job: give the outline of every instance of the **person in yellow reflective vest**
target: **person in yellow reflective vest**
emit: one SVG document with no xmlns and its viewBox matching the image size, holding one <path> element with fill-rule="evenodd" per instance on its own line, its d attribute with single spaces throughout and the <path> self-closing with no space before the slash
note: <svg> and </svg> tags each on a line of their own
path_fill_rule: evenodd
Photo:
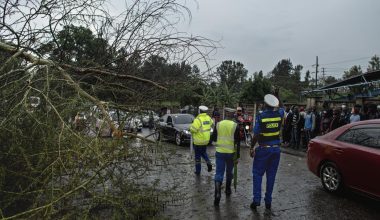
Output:
<svg viewBox="0 0 380 220">
<path fill-rule="evenodd" d="M 234 119 L 234 109 L 225 109 L 225 119 L 218 123 L 214 132 L 217 140 L 216 145 L 216 172 L 214 180 L 215 182 L 215 188 L 214 205 L 218 207 L 221 197 L 221 188 L 225 170 L 226 172 L 226 187 L 225 192 L 228 197 L 231 193 L 231 185 L 233 177 L 233 171 L 234 163 L 238 163 L 237 158 L 235 162 L 234 159 L 234 155 L 236 150 L 238 155 L 237 157 L 238 159 L 240 152 L 240 148 L 238 144 L 240 141 L 240 136 L 238 123 Z"/>
<path fill-rule="evenodd" d="M 262 176 L 266 173 L 267 182 L 266 180 L 265 207 L 270 211 L 272 200 L 272 194 L 276 175 L 280 159 L 280 132 L 283 118 L 284 118 L 284 108 L 274 109 L 279 106 L 280 102 L 274 95 L 268 94 L 264 97 L 265 108 L 263 112 L 257 115 L 254 130 L 254 137 L 252 138 L 252 142 L 250 150 L 250 156 L 254 158 L 252 171 L 253 177 L 253 201 L 250 206 L 254 211 L 260 205 L 261 199 L 261 192 Z M 258 140 L 258 147 L 254 146 Z"/>
<path fill-rule="evenodd" d="M 195 154 L 195 174 L 200 176 L 201 168 L 201 157 L 207 162 L 208 172 L 212 172 L 212 165 L 209 158 L 207 154 L 207 145 L 209 144 L 210 138 L 211 129 L 213 124 L 213 121 L 210 116 L 207 115 L 208 108 L 205 106 L 199 106 L 199 114 L 194 120 L 190 127 L 190 131 L 192 134 L 193 146 Z"/>
</svg>

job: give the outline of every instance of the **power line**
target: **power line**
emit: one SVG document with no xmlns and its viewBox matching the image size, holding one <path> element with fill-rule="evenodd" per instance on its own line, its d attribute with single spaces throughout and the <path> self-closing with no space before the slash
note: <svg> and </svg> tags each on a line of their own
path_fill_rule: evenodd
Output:
<svg viewBox="0 0 380 220">
<path fill-rule="evenodd" d="M 372 57 L 363 57 L 361 58 L 346 60 L 339 61 L 325 64 L 319 64 L 321 65 L 325 65 L 323 66 L 330 65 L 344 63 L 348 63 L 350 62 L 362 60 L 366 59 L 370 59 Z"/>
</svg>

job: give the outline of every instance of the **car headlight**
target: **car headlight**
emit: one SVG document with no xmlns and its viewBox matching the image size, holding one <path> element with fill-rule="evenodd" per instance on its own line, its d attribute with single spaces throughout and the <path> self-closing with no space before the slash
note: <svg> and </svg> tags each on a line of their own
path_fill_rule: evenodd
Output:
<svg viewBox="0 0 380 220">
<path fill-rule="evenodd" d="M 191 133 L 187 130 L 183 130 L 183 133 L 187 135 L 189 135 Z"/>
<path fill-rule="evenodd" d="M 247 130 L 249 130 L 249 125 L 246 125 L 245 128 Z"/>
</svg>

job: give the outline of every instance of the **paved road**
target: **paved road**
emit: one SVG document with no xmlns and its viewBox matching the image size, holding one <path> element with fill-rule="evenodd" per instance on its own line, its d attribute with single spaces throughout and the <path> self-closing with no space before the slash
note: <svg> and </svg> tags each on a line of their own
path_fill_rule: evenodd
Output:
<svg viewBox="0 0 380 220">
<path fill-rule="evenodd" d="M 242 148 L 242 157 L 238 165 L 238 189 L 227 199 L 223 193 L 219 209 L 213 207 L 214 185 L 213 179 L 215 172 L 207 173 L 205 163 L 202 164 L 202 173 L 200 177 L 196 177 L 193 173 L 193 166 L 192 162 L 193 158 L 190 154 L 189 147 L 181 147 L 175 146 L 176 150 L 173 160 L 178 160 L 182 163 L 173 163 L 173 165 L 167 167 L 166 171 L 172 171 L 171 176 L 175 181 L 180 183 L 182 195 L 187 195 L 188 199 L 184 199 L 181 204 L 167 205 L 163 215 L 171 219 L 380 219 L 380 203 L 353 193 L 347 192 L 341 196 L 332 195 L 323 190 L 319 179 L 308 171 L 305 158 L 282 153 L 273 194 L 272 212 L 266 212 L 264 206 L 259 207 L 256 213 L 248 209 L 252 199 L 252 160 L 248 154 L 248 148 Z M 208 152 L 214 162 L 215 147 L 208 147 Z M 263 178 L 263 190 L 265 190 L 265 178 Z M 164 169 L 162 173 L 166 173 Z"/>
</svg>

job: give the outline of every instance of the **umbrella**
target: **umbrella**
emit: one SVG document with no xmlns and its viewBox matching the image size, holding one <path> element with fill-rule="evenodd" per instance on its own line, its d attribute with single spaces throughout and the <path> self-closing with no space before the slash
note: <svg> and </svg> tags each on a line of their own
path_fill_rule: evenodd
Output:
<svg viewBox="0 0 380 220">
<path fill-rule="evenodd" d="M 237 181 L 237 163 L 234 162 L 238 159 L 238 154 L 236 144 L 234 147 L 235 151 L 234 156 L 234 161 L 233 176 L 233 182 L 235 191 L 236 193 Z"/>
<path fill-rule="evenodd" d="M 190 158 L 192 158 L 193 152 L 193 142 L 192 133 L 190 136 Z"/>
</svg>

